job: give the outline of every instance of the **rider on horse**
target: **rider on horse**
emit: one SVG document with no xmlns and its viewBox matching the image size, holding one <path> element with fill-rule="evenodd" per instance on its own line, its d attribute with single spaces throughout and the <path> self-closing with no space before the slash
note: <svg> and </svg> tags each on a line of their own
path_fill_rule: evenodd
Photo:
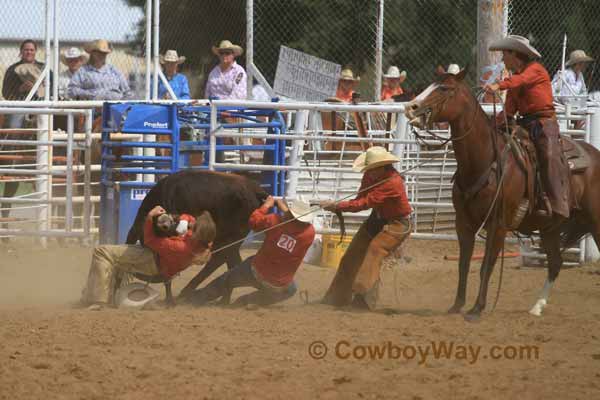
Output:
<svg viewBox="0 0 600 400">
<path fill-rule="evenodd" d="M 553 101 L 551 81 L 548 72 L 536 59 L 541 57 L 540 53 L 530 45 L 529 40 L 514 34 L 491 43 L 489 51 L 503 51 L 503 61 L 507 69 L 511 71 L 513 75 L 497 83 L 484 85 L 487 91 L 508 90 L 503 113 L 498 114 L 498 124 L 502 125 L 506 117 L 509 122 L 518 112 L 517 123 L 528 131 L 536 149 L 542 184 L 541 207 L 536 213 L 541 216 L 550 216 L 554 213 L 569 218 L 569 198 L 570 194 L 569 177 L 569 171 L 562 153 L 558 126 Z"/>
</svg>

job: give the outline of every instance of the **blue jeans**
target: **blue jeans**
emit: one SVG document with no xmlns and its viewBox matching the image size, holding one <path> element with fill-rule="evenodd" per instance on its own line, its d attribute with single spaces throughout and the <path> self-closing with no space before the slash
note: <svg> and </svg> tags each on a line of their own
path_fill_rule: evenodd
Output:
<svg viewBox="0 0 600 400">
<path fill-rule="evenodd" d="M 222 297 L 228 299 L 232 290 L 238 287 L 255 287 L 257 291 L 241 296 L 233 304 L 239 306 L 250 304 L 255 304 L 265 306 L 280 302 L 292 297 L 298 289 L 294 281 L 284 289 L 286 290 L 277 291 L 266 287 L 257 280 L 254 275 L 251 267 L 253 256 L 251 256 L 235 267 L 214 280 L 205 287 L 195 291 L 190 300 L 193 305 L 202 305 Z"/>
</svg>

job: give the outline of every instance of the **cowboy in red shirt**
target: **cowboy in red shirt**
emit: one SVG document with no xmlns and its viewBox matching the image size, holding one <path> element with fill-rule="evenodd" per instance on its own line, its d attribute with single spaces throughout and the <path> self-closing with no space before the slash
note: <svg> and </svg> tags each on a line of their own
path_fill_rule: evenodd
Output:
<svg viewBox="0 0 600 400">
<path fill-rule="evenodd" d="M 346 211 L 355 212 L 372 208 L 372 213 L 359 229 L 342 258 L 340 265 L 323 301 L 336 306 L 343 306 L 352 303 L 356 307 L 373 309 L 377 302 L 381 265 L 384 258 L 399 247 L 410 234 L 411 228 L 409 217 L 412 210 L 409 204 L 403 179 L 393 166 L 398 159 L 383 147 L 373 146 L 355 160 L 353 168 L 358 172 L 364 172 L 358 196 L 354 200 L 335 203 L 324 203 L 324 209 L 331 211 Z"/>
<path fill-rule="evenodd" d="M 393 96 L 398 96 L 403 94 L 404 92 L 400 85 L 403 83 L 406 78 L 406 71 L 400 72 L 399 68 L 395 66 L 390 66 L 386 74 L 383 75 L 384 81 L 382 87 L 381 100 L 383 101 L 392 99 L 393 101 Z"/>
<path fill-rule="evenodd" d="M 340 100 L 344 102 L 351 103 L 354 92 L 356 86 L 360 81 L 360 77 L 355 77 L 353 71 L 347 68 L 343 70 L 342 69 L 338 84 L 335 97 Z"/>
<path fill-rule="evenodd" d="M 536 147 L 539 166 L 542 178 L 543 191 L 540 203 L 541 208 L 536 213 L 542 216 L 549 216 L 553 213 L 568 218 L 570 209 L 569 204 L 570 188 L 569 181 L 569 171 L 561 149 L 559 129 L 555 113 L 550 76 L 544 67 L 535 60 L 541 57 L 540 53 L 529 44 L 529 40 L 523 37 L 515 35 L 510 35 L 491 44 L 490 51 L 502 51 L 504 65 L 514 74 L 498 83 L 488 84 L 484 88 L 489 92 L 494 92 L 500 90 L 508 90 L 503 113 L 498 114 L 498 124 L 503 125 L 505 116 L 511 120 L 516 114 L 520 115 L 517 123 L 527 130 Z"/>
<path fill-rule="evenodd" d="M 237 287 L 253 287 L 258 290 L 240 297 L 235 301 L 234 305 L 242 305 L 253 304 L 263 306 L 269 305 L 286 300 L 294 295 L 297 289 L 294 279 L 295 274 L 315 237 L 315 230 L 311 223 L 313 214 L 309 205 L 300 201 L 293 201 L 289 207 L 282 199 L 275 200 L 270 195 L 260 208 L 256 209 L 250 216 L 249 223 L 252 230 L 257 231 L 267 230 L 265 240 L 256 255 L 248 258 L 239 265 L 220 276 L 204 288 L 197 290 L 191 297 L 191 302 L 196 305 L 202 305 L 222 297 L 228 304 L 231 291 Z M 268 212 L 276 203 L 283 216 Z"/>
<path fill-rule="evenodd" d="M 192 264 L 205 264 L 211 256 L 210 248 L 216 234 L 216 226 L 209 213 L 205 212 L 196 218 L 183 213 L 179 218 L 188 221 L 188 230 L 182 235 L 163 237 L 156 236 L 153 227 L 153 217 L 163 215 L 165 211 L 161 206 L 157 206 L 149 212 L 144 225 L 144 246 L 136 245 L 103 245 L 95 248 L 88 276 L 87 284 L 82 294 L 82 303 L 86 305 L 113 305 L 118 276 L 124 273 L 139 274 L 152 278 L 157 277 L 163 280 L 169 280 Z"/>
</svg>

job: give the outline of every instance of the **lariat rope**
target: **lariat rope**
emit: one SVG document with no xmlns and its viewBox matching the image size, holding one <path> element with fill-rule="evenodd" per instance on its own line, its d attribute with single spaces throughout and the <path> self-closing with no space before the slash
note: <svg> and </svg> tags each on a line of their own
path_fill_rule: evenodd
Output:
<svg viewBox="0 0 600 400">
<path fill-rule="evenodd" d="M 211 252 L 211 254 L 214 254 L 245 241 L 250 238 L 254 237 L 271 230 L 292 222 L 312 213 L 322 210 L 323 206 L 314 206 L 307 212 L 291 219 L 282 222 L 260 231 L 251 233 L 245 237 L 227 244 Z M 393 176 L 384 179 L 378 182 L 356 192 L 354 192 L 337 200 L 330 202 L 333 204 L 337 204 L 340 202 L 355 196 L 371 189 L 386 182 L 395 177 Z M 437 159 L 439 157 L 431 157 L 411 167 L 399 172 L 400 175 L 405 175 L 406 173 L 423 165 Z"/>
</svg>

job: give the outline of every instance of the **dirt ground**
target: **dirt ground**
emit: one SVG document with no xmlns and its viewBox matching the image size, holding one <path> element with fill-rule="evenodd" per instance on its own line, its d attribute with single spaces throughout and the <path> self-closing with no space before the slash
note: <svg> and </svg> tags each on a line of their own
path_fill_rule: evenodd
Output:
<svg viewBox="0 0 600 400">
<path fill-rule="evenodd" d="M 458 254 L 455 242 L 410 241 L 405 254 L 413 259 L 385 272 L 381 311 L 372 313 L 341 310 L 318 304 L 333 276 L 334 270 L 304 264 L 298 274 L 299 289 L 308 291 L 308 305 L 298 295 L 283 304 L 254 310 L 208 307 L 179 306 L 172 310 L 132 311 L 113 309 L 93 311 L 74 308 L 86 276 L 92 249 L 74 247 L 41 249 L 28 245 L 0 248 L 0 395 L 0 399 L 382 399 L 600 399 L 600 264 L 563 270 L 553 290 L 548 308 L 540 319 L 526 313 L 534 303 L 545 278 L 545 269 L 520 267 L 518 258 L 506 262 L 502 291 L 497 309 L 486 313 L 480 323 L 466 323 L 461 315 L 445 314 L 454 299 L 457 276 L 457 262 L 443 260 L 444 255 Z M 468 307 L 472 305 L 478 285 L 478 261 L 470 274 Z M 493 305 L 498 279 L 497 269 L 492 281 L 488 303 Z M 195 271 L 188 271 L 175 282 L 178 291 Z"/>
</svg>

